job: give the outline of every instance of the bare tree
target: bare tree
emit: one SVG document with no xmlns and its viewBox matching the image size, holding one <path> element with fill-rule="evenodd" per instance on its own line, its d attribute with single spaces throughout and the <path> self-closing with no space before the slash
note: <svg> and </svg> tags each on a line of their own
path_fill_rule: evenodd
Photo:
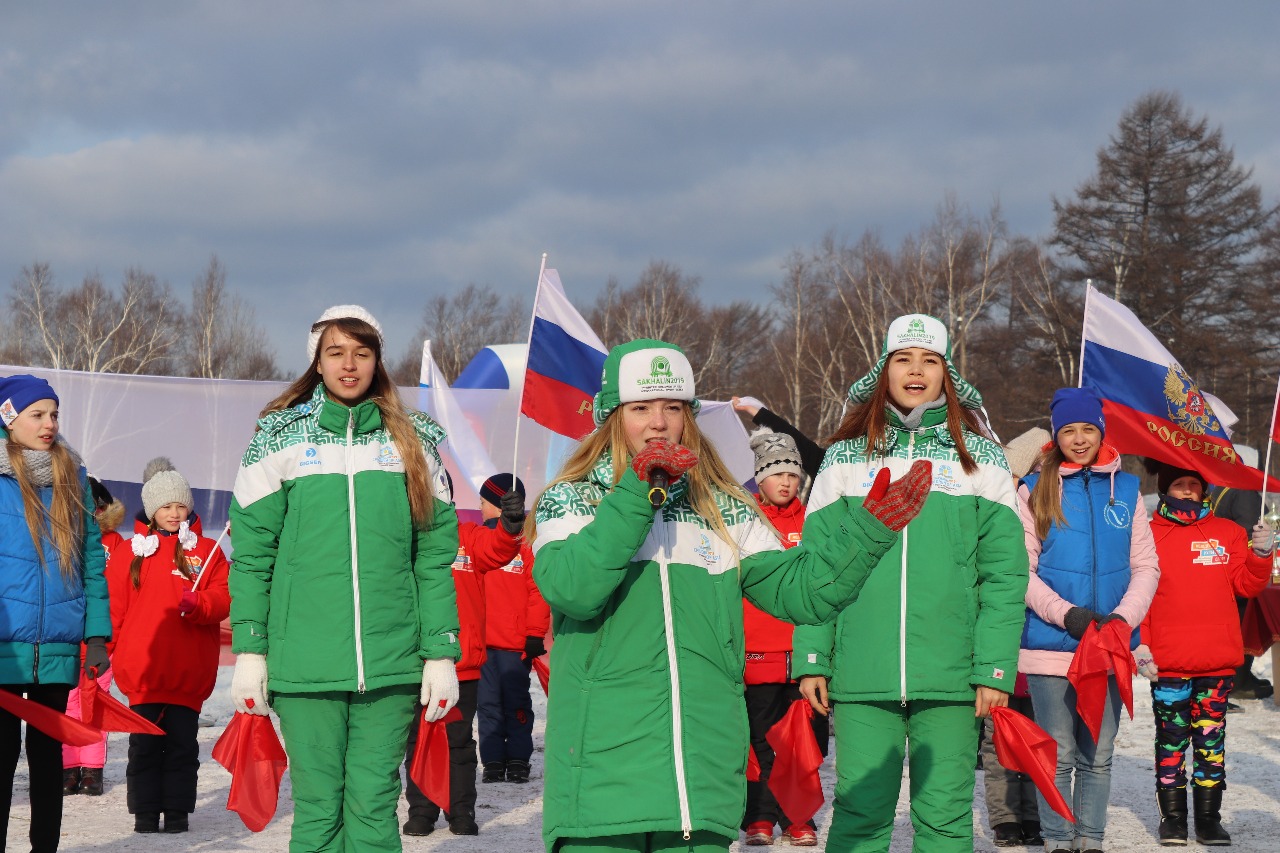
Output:
<svg viewBox="0 0 1280 853">
<path fill-rule="evenodd" d="M 80 371 L 127 373 L 163 373 L 168 369 L 183 312 L 170 301 L 168 285 L 161 285 L 154 276 L 134 267 L 127 270 L 118 295 L 110 291 L 96 272 L 86 277 L 78 288 L 63 294 L 57 286 L 47 263 L 25 268 L 11 290 L 10 303 L 15 322 L 24 330 L 23 351 L 30 363 Z"/>
<path fill-rule="evenodd" d="M 527 341 L 530 313 L 522 300 L 513 300 L 498 295 L 489 286 L 470 283 L 462 290 L 450 296 L 438 295 L 430 299 L 424 310 L 417 337 L 432 341 L 432 355 L 447 380 L 451 383 L 480 349 L 492 344 Z M 392 368 L 392 376 L 399 385 L 417 385 L 421 360 L 421 342 L 411 346 Z"/>
<path fill-rule="evenodd" d="M 191 310 L 187 316 L 183 370 L 186 375 L 204 378 L 224 378 L 270 380 L 279 378 L 273 351 L 265 344 L 265 335 L 256 322 L 253 309 L 237 294 L 228 294 L 226 287 L 226 269 L 214 254 L 203 274 L 193 282 Z"/>
</svg>

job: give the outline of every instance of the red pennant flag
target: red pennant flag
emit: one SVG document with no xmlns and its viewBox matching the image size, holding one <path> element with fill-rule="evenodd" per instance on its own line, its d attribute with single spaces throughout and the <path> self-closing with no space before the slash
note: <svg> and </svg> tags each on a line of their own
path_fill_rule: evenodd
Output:
<svg viewBox="0 0 1280 853">
<path fill-rule="evenodd" d="M 1096 742 L 1099 735 L 1108 689 L 1108 676 L 1114 673 L 1123 704 L 1133 719 L 1132 680 L 1136 669 L 1129 646 L 1133 629 L 1122 619 L 1114 619 L 1099 629 L 1095 623 L 1088 625 L 1072 659 L 1067 677 L 1075 689 L 1077 697 L 1076 709 Z"/>
<path fill-rule="evenodd" d="M 102 732 L 88 724 L 53 709 L 4 690 L 0 690 L 0 707 L 49 736 L 65 744 L 81 747 L 93 745 L 101 741 Z"/>
<path fill-rule="evenodd" d="M 1068 821 L 1075 822 L 1074 816 L 1055 784 L 1057 756 L 1057 744 L 1051 736 L 1029 718 L 1006 707 L 996 707 L 991 710 L 994 726 L 994 743 L 999 763 L 1008 770 L 1027 774 L 1050 806 Z"/>
<path fill-rule="evenodd" d="M 549 665 L 545 656 L 534 659 L 532 665 L 545 695 L 549 696 Z"/>
<path fill-rule="evenodd" d="M 811 722 L 813 710 L 807 699 L 797 699 L 779 722 L 772 727 L 766 735 L 766 739 L 775 752 L 775 756 L 768 784 L 783 812 L 793 824 L 805 824 L 821 808 L 824 798 L 818 771 L 823 759 Z"/>
<path fill-rule="evenodd" d="M 410 777 L 427 798 L 441 808 L 447 808 L 450 802 L 449 751 L 446 728 L 448 723 L 462 720 L 461 711 L 455 706 L 448 711 L 443 718 L 433 722 L 426 721 L 424 709 L 409 772 Z"/>
<path fill-rule="evenodd" d="M 81 715 L 84 722 L 105 732 L 124 732 L 164 736 L 164 730 L 154 723 L 133 711 L 113 697 L 108 691 L 102 690 L 97 681 L 82 672 L 79 686 L 81 706 Z"/>
<path fill-rule="evenodd" d="M 748 782 L 757 782 L 760 780 L 761 770 L 758 759 L 753 747 L 749 746 L 748 762 L 746 774 Z"/>
<path fill-rule="evenodd" d="M 213 747 L 212 758 L 233 775 L 226 808 L 238 813 L 247 828 L 254 832 L 261 832 L 274 817 L 278 802 L 280 781 L 287 766 L 287 756 L 277 736 L 270 717 L 237 712 Z"/>
</svg>

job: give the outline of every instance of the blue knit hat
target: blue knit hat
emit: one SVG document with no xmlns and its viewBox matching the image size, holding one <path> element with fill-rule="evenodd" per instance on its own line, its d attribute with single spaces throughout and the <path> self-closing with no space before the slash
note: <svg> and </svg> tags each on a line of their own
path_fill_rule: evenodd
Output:
<svg viewBox="0 0 1280 853">
<path fill-rule="evenodd" d="M 50 384 L 44 379 L 29 374 L 20 374 L 0 378 L 0 420 L 6 428 L 10 426 L 23 410 L 35 402 L 48 399 L 58 403 L 59 399 Z"/>
<path fill-rule="evenodd" d="M 1055 438 L 1062 428 L 1072 423 L 1087 423 L 1096 426 L 1104 436 L 1106 429 L 1101 400 L 1093 390 L 1088 388 L 1062 388 L 1055 392 L 1050 406 L 1052 430 Z"/>
</svg>

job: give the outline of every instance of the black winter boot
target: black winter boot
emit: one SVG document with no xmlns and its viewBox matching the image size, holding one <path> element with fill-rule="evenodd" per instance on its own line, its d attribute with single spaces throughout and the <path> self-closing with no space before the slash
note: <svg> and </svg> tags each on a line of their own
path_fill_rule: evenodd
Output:
<svg viewBox="0 0 1280 853">
<path fill-rule="evenodd" d="M 99 768 L 83 767 L 81 774 L 81 781 L 79 791 L 82 794 L 92 796 L 100 796 L 104 793 L 103 782 L 103 769 Z"/>
<path fill-rule="evenodd" d="M 508 759 L 505 764 L 505 778 L 507 782 L 520 783 L 528 783 L 531 769 L 530 762 L 517 759 Z"/>
<path fill-rule="evenodd" d="M 78 767 L 70 767 L 64 769 L 62 791 L 65 796 L 69 796 L 77 794 L 80 790 L 82 768 Z"/>
<path fill-rule="evenodd" d="M 490 762 L 483 765 L 482 775 L 481 779 L 482 783 L 497 783 L 504 782 L 506 778 L 506 766 L 504 762 Z"/>
<path fill-rule="evenodd" d="M 1185 788 L 1170 788 L 1158 787 L 1156 791 L 1161 820 L 1158 829 L 1159 841 L 1162 846 L 1171 846 L 1186 845 L 1188 840 L 1187 792 Z"/>
<path fill-rule="evenodd" d="M 1231 838 L 1221 824 L 1220 808 L 1224 789 L 1221 785 L 1211 788 L 1193 785 L 1192 792 L 1196 841 L 1203 845 L 1227 846 L 1231 844 Z"/>
</svg>

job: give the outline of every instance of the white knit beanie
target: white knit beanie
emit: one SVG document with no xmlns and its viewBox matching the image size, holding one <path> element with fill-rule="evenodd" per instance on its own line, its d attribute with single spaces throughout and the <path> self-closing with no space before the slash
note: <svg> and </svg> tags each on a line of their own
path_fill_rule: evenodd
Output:
<svg viewBox="0 0 1280 853">
<path fill-rule="evenodd" d="M 194 510 L 194 501 L 192 492 L 188 482 L 173 466 L 170 460 L 165 457 L 157 457 L 148 463 L 144 472 L 144 483 L 142 489 L 143 509 L 148 520 L 153 519 L 159 508 L 171 503 L 181 503 L 190 510 Z"/>
<path fill-rule="evenodd" d="M 381 325 L 366 309 L 358 305 L 339 305 L 328 308 L 317 320 L 308 335 L 307 349 L 309 361 L 314 361 L 320 337 L 323 330 L 322 324 L 339 319 L 355 319 L 363 321 L 370 325 L 377 332 L 379 343 L 383 344 L 383 331 Z"/>
<path fill-rule="evenodd" d="M 791 435 L 769 431 L 762 431 L 753 435 L 750 440 L 750 445 L 755 455 L 754 466 L 754 478 L 758 487 L 768 476 L 780 473 L 793 473 L 803 481 L 805 476 L 798 448 Z"/>
</svg>

